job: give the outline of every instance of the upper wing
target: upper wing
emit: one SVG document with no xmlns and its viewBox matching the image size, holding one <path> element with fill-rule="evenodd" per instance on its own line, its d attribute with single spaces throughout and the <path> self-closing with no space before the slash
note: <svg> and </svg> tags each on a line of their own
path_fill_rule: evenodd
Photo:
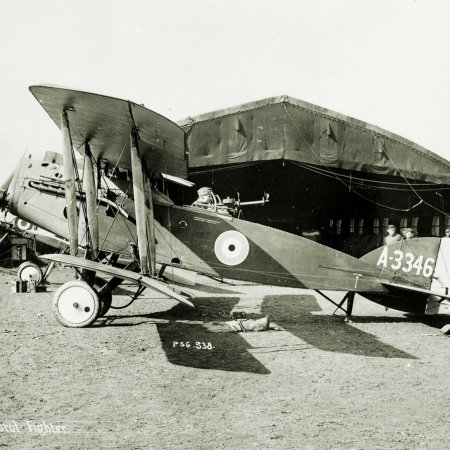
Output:
<svg viewBox="0 0 450 450">
<path fill-rule="evenodd" d="M 182 178 L 187 176 L 187 166 L 184 131 L 176 124 L 168 119 L 142 106 L 129 101 L 86 92 L 52 86 L 41 85 L 30 87 L 30 91 L 57 125 L 61 128 L 61 115 L 63 110 L 67 109 L 70 125 L 73 144 L 78 151 L 84 153 L 84 144 L 88 141 L 92 153 L 95 159 L 102 159 L 125 169 L 131 169 L 130 149 L 130 133 L 133 129 L 137 129 L 140 138 L 139 145 L 149 170 L 153 172 L 170 174 Z"/>
</svg>

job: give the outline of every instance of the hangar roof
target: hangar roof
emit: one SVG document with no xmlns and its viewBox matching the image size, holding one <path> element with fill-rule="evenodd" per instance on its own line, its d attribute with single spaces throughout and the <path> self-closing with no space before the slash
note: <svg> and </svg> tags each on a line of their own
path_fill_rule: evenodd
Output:
<svg viewBox="0 0 450 450">
<path fill-rule="evenodd" d="M 450 184 L 450 162 L 430 151 L 400 136 L 359 120 L 288 96 L 279 96 L 253 102 L 188 118 L 178 123 L 186 131 L 190 168 L 221 165 L 232 165 L 260 161 L 285 159 L 302 163 L 322 166 L 332 170 L 333 168 L 384 175 L 403 176 L 409 179 L 442 184 Z"/>
</svg>

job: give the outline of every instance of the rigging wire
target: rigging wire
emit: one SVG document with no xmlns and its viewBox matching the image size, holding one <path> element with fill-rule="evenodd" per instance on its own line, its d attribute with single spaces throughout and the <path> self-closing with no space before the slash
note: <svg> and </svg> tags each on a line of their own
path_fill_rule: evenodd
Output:
<svg viewBox="0 0 450 450">
<path fill-rule="evenodd" d="M 365 178 L 356 177 L 352 174 L 351 176 L 334 172 L 330 170 L 324 170 L 317 166 L 313 166 L 307 163 L 302 163 L 298 161 L 288 160 L 291 164 L 297 165 L 307 170 L 321 175 L 326 177 L 333 178 L 338 177 L 342 179 L 351 179 L 352 184 L 356 184 L 366 189 L 389 190 L 393 190 L 402 191 L 409 190 L 409 187 L 403 182 L 390 182 Z M 450 187 L 431 187 L 429 183 L 420 183 L 413 186 L 422 186 L 427 187 L 427 189 L 421 188 L 420 190 L 423 192 L 431 191 L 450 190 Z M 379 184 L 382 186 L 371 186 L 364 183 L 370 183 Z M 391 186 L 405 186 L 402 188 L 396 188 Z M 360 183 L 356 183 L 355 180 L 360 181 Z"/>
<path fill-rule="evenodd" d="M 449 215 L 443 211 L 431 204 L 425 201 L 417 192 L 404 175 L 402 171 L 393 160 L 385 148 L 384 150 L 385 154 L 386 154 L 392 163 L 397 169 L 406 182 L 417 197 L 425 204 L 431 208 L 446 216 L 447 217 L 449 217 Z"/>
<path fill-rule="evenodd" d="M 257 165 L 260 165 L 265 163 L 268 161 L 257 161 L 255 162 L 250 162 L 252 163 L 245 162 L 245 166 L 244 167 L 242 163 L 231 166 L 227 166 L 219 168 L 215 168 L 213 169 L 209 168 L 202 170 L 188 172 L 191 174 L 189 175 L 194 175 L 206 173 L 210 172 L 213 173 L 217 172 L 226 171 L 250 167 Z"/>
<path fill-rule="evenodd" d="M 131 231 L 128 225 L 127 220 L 124 220 L 125 225 L 130 235 L 131 239 L 134 244 L 137 244 L 136 240 Z M 119 214 L 119 211 L 117 211 L 114 216 L 114 218 L 113 222 L 110 227 L 104 241 L 105 242 L 111 231 L 113 226 L 116 219 Z M 128 192 L 132 184 L 130 182 L 126 191 L 121 204 L 116 204 L 121 207 L 122 207 L 125 201 L 125 199 L 128 195 Z M 104 172 L 103 171 L 101 175 L 104 181 L 105 185 L 108 185 L 107 180 L 112 181 L 106 176 Z M 117 163 L 116 166 L 117 168 Z"/>
<path fill-rule="evenodd" d="M 306 139 L 303 134 L 300 130 L 290 114 L 285 104 L 284 103 L 284 108 L 287 115 L 297 131 L 300 136 L 305 142 L 320 163 L 331 176 L 341 183 L 350 191 L 351 191 L 360 197 L 378 206 L 391 210 L 406 212 L 410 211 L 418 206 L 422 203 L 426 204 L 436 210 L 447 216 L 447 214 L 435 207 L 424 201 L 420 195 L 413 189 L 411 185 L 407 180 L 402 171 L 395 164 L 395 166 L 412 190 L 415 193 L 419 200 L 419 202 L 409 208 L 396 208 L 384 205 L 369 198 L 360 193 L 347 184 L 332 171 L 330 170 L 314 149 Z M 388 156 L 393 163 L 394 163 L 389 155 Z"/>
<path fill-rule="evenodd" d="M 87 212 L 85 202 L 81 201 L 86 222 L 86 226 L 84 234 L 83 234 L 81 239 L 88 238 L 89 234 L 89 228 L 88 226 L 94 218 L 93 217 L 89 219 L 87 216 Z M 118 215 L 120 215 L 118 211 L 115 212 L 113 220 L 103 241 L 99 247 L 99 251 L 103 250 L 107 239 L 113 227 Z M 126 143 L 125 143 L 112 171 L 116 170 L 124 151 L 126 147 Z M 76 175 L 78 179 L 78 188 L 81 196 L 82 190 L 80 186 L 78 171 L 74 154 L 73 155 L 74 161 L 74 165 L 77 171 Z M 125 224 L 133 242 L 135 243 L 135 239 L 126 221 L 124 221 Z M 97 198 L 95 213 L 98 213 L 101 203 L 99 198 Z M 101 176 L 106 186 L 108 186 L 108 180 L 102 171 Z M 98 162 L 92 154 L 93 163 L 98 167 Z M 81 148 L 84 144 L 82 142 L 76 149 L 79 153 Z M 131 182 L 125 194 L 126 196 L 131 185 Z"/>
</svg>

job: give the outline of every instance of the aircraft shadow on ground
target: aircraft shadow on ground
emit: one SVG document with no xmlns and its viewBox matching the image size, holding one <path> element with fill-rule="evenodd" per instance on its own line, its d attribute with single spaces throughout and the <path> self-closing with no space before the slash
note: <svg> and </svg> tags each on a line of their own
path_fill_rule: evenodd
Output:
<svg viewBox="0 0 450 450">
<path fill-rule="evenodd" d="M 433 328 L 441 328 L 446 325 L 450 323 L 450 319 L 448 316 L 440 315 L 432 315 L 428 316 L 422 315 L 406 314 L 410 321 L 419 322 L 424 324 Z"/>
<path fill-rule="evenodd" d="M 262 314 L 269 314 L 270 320 L 287 331 L 313 346 L 324 351 L 350 354 L 373 357 L 416 359 L 414 356 L 380 341 L 376 336 L 365 332 L 345 323 L 342 316 L 322 315 L 315 315 L 311 313 L 322 311 L 314 295 L 301 295 L 295 296 L 289 295 L 265 296 L 262 305 Z M 389 318 L 384 318 L 383 322 L 390 322 Z M 400 320 L 395 317 L 395 321 Z M 405 317 L 404 321 L 409 321 Z"/>
<path fill-rule="evenodd" d="M 247 351 L 252 347 L 237 333 L 232 330 L 225 322 L 230 319 L 229 315 L 235 305 L 239 302 L 239 297 L 231 298 L 211 298 L 193 299 L 196 309 L 191 309 L 179 303 L 167 311 L 129 316 L 106 316 L 104 322 L 98 326 L 127 326 L 148 323 L 149 319 L 157 319 L 166 321 L 155 323 L 161 340 L 162 347 L 170 363 L 193 368 L 220 370 L 232 372 L 244 372 L 262 374 L 267 374 L 271 372 L 253 356 Z M 135 323 L 120 324 L 122 319 L 141 318 L 146 320 Z"/>
<path fill-rule="evenodd" d="M 187 288 L 210 294 L 241 294 L 234 285 L 228 284 L 230 285 L 223 285 L 227 287 L 211 286 L 207 286 L 199 284 L 197 284 L 193 286 L 186 286 Z M 181 289 L 185 286 L 182 285 L 178 285 Z"/>
<path fill-rule="evenodd" d="M 450 322 L 449 317 L 445 316 L 428 316 L 417 314 L 408 313 L 404 313 L 404 317 L 387 317 L 361 316 L 359 315 L 351 318 L 354 323 L 404 323 L 408 322 L 413 323 L 421 323 L 425 325 L 429 326 L 433 328 L 441 328 Z"/>
</svg>

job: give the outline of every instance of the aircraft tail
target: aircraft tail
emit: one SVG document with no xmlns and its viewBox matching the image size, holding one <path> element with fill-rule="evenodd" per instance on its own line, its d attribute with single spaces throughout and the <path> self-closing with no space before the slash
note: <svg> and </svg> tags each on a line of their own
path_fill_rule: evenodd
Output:
<svg viewBox="0 0 450 450">
<path fill-rule="evenodd" d="M 450 314 L 450 239 L 426 237 L 427 238 L 415 238 L 398 242 L 378 248 L 363 256 L 361 260 L 373 265 L 385 271 L 389 276 L 383 284 L 390 290 L 390 298 L 362 294 L 367 298 L 389 307 L 411 312 L 420 312 L 428 315 L 437 314 Z M 391 305 L 395 297 L 395 306 Z"/>
</svg>

